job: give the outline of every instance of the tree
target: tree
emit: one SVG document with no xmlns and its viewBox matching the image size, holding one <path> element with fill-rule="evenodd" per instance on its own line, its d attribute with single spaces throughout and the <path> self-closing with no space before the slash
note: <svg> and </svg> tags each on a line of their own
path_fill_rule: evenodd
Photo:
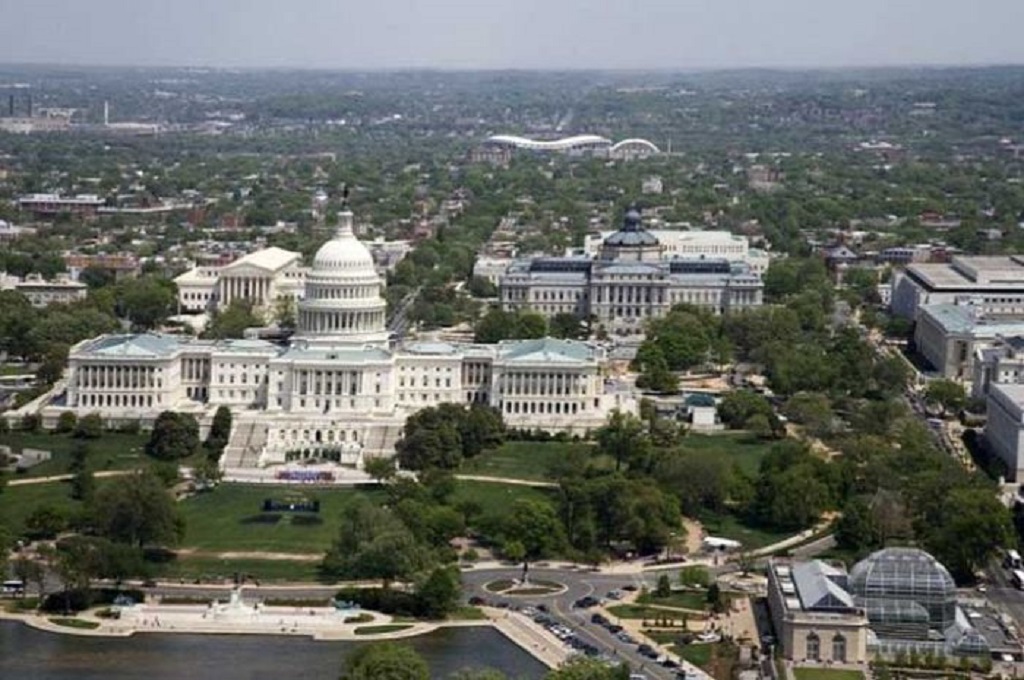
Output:
<svg viewBox="0 0 1024 680">
<path fill-rule="evenodd" d="M 631 675 L 627 665 L 610 666 L 604 661 L 588 658 L 581 658 L 577 657 L 570 660 L 555 670 L 551 671 L 545 676 L 545 680 L 628 680 Z"/>
<path fill-rule="evenodd" d="M 55 428 L 55 432 L 60 433 L 69 433 L 73 431 L 77 423 L 77 415 L 72 411 L 64 411 L 59 415 Z"/>
<path fill-rule="evenodd" d="M 131 321 L 134 327 L 141 329 L 152 329 L 160 325 L 174 312 L 176 301 L 176 288 L 172 280 L 156 276 L 144 276 L 137 279 L 120 283 L 117 288 L 117 306 L 120 313 Z"/>
<path fill-rule="evenodd" d="M 572 339 L 581 339 L 586 338 L 588 334 L 586 328 L 580 319 L 575 314 L 563 312 L 554 315 L 550 321 L 550 335 L 557 338 Z"/>
<path fill-rule="evenodd" d="M 223 474 L 218 462 L 207 458 L 207 459 L 199 461 L 193 469 L 193 480 L 197 489 L 208 489 L 217 485 L 223 479 Z"/>
<path fill-rule="evenodd" d="M 927 517 L 922 518 L 920 531 L 925 537 L 925 543 L 931 553 L 948 568 L 954 577 L 961 583 L 973 581 L 976 573 L 999 548 L 1008 544 L 1012 533 L 1009 513 L 990 489 L 983 487 L 959 488 L 945 495 L 941 502 L 939 518 L 941 523 L 932 525 Z"/>
<path fill-rule="evenodd" d="M 347 656 L 341 676 L 341 680 L 429 680 L 430 676 L 429 668 L 425 660 L 421 657 L 408 645 L 390 642 L 378 642 L 357 648 Z"/>
<path fill-rule="evenodd" d="M 843 508 L 842 515 L 837 523 L 835 535 L 837 543 L 842 549 L 857 553 L 865 552 L 879 546 L 878 532 L 870 505 L 862 497 L 854 497 L 847 502 Z"/>
<path fill-rule="evenodd" d="M 723 596 L 720 588 L 717 582 L 712 582 L 709 586 L 707 591 L 706 598 L 707 602 L 715 613 L 721 613 L 725 609 L 727 602 Z"/>
<path fill-rule="evenodd" d="M 926 402 L 941 406 L 945 412 L 954 412 L 963 407 L 966 401 L 966 392 L 963 386 L 949 379 L 937 379 L 928 383 L 924 392 Z"/>
<path fill-rule="evenodd" d="M 324 558 L 323 570 L 326 575 L 338 578 L 355 579 L 381 579 L 386 588 L 395 580 L 411 579 L 435 564 L 434 557 L 392 510 L 374 506 L 363 498 L 344 509 L 338 538 Z"/>
<path fill-rule="evenodd" d="M 480 298 L 493 298 L 498 296 L 498 288 L 487 278 L 479 276 L 472 276 L 468 284 L 468 290 L 473 297 Z"/>
<path fill-rule="evenodd" d="M 549 503 L 537 500 L 519 499 L 513 505 L 502 530 L 506 540 L 506 546 L 510 542 L 517 542 L 522 545 L 524 552 L 523 560 L 527 562 L 548 556 L 561 548 L 565 543 L 564 529 L 554 509 Z"/>
<path fill-rule="evenodd" d="M 89 447 L 83 442 L 77 441 L 72 447 L 70 455 L 69 471 L 72 475 L 71 484 L 71 499 L 88 502 L 92 497 L 95 490 L 95 480 L 91 471 L 88 466 Z"/>
<path fill-rule="evenodd" d="M 666 598 L 671 596 L 672 591 L 670 577 L 666 574 L 661 574 L 658 579 L 655 592 L 655 596 L 659 598 Z"/>
<path fill-rule="evenodd" d="M 155 422 L 149 439 L 146 445 L 146 454 L 159 460 L 171 461 L 190 456 L 195 452 L 199 445 L 199 427 L 195 417 L 190 414 L 178 413 L 170 411 L 164 411 L 159 414 Z"/>
<path fill-rule="evenodd" d="M 595 436 L 600 452 L 611 456 L 616 461 L 616 471 L 620 470 L 624 464 L 631 466 L 642 464 L 646 461 L 649 451 L 649 442 L 644 425 L 640 420 L 631 414 L 624 413 L 616 409 L 611 413 L 607 424 L 599 429 Z"/>
<path fill-rule="evenodd" d="M 648 389 L 662 394 L 677 392 L 679 381 L 677 376 L 669 370 L 668 364 L 660 347 L 646 340 L 641 346 L 633 363 L 635 368 L 640 371 L 637 381 L 637 386 L 643 389 Z"/>
<path fill-rule="evenodd" d="M 423 615 L 429 618 L 438 619 L 443 618 L 455 610 L 458 606 L 461 594 L 461 581 L 457 567 L 446 566 L 436 568 L 416 586 L 416 593 L 420 600 L 423 607 Z"/>
<path fill-rule="evenodd" d="M 243 298 L 236 298 L 230 302 L 226 308 L 215 312 L 203 333 L 203 337 L 215 339 L 237 338 L 243 338 L 246 329 L 263 326 L 263 320 L 255 314 L 253 301 Z"/>
<path fill-rule="evenodd" d="M 768 423 L 771 430 L 775 431 L 781 428 L 770 403 L 763 396 L 748 390 L 735 390 L 726 394 L 718 406 L 718 413 L 723 423 L 733 429 L 741 429 L 746 427 L 754 415 L 762 415 Z"/>
<path fill-rule="evenodd" d="M 77 425 L 75 426 L 73 436 L 77 439 L 97 439 L 103 436 L 104 424 L 102 417 L 99 413 L 89 413 L 78 420 Z"/>
<path fill-rule="evenodd" d="M 183 525 L 172 497 L 158 478 L 152 472 L 139 472 L 125 478 L 123 482 L 104 486 L 96 494 L 90 509 L 90 521 L 97 534 L 114 542 L 143 547 L 151 545 L 175 544 L 182 534 Z"/>
<path fill-rule="evenodd" d="M 216 411 L 206 440 L 203 445 L 207 450 L 207 454 L 210 459 L 215 461 L 219 460 L 224 448 L 229 441 L 232 424 L 232 415 L 229 408 L 222 405 Z"/>
<path fill-rule="evenodd" d="M 41 428 L 41 419 L 39 415 L 34 413 L 27 413 L 21 417 L 19 428 L 26 433 L 37 433 Z"/>
<path fill-rule="evenodd" d="M 389 481 L 394 478 L 397 472 L 394 459 L 387 457 L 380 456 L 370 458 L 365 461 L 363 471 L 374 479 L 379 483 L 384 483 Z"/>
<path fill-rule="evenodd" d="M 24 533 L 31 540 L 49 540 L 54 538 L 67 527 L 68 522 L 66 516 L 58 509 L 49 505 L 39 505 L 26 518 L 24 522 Z"/>
</svg>

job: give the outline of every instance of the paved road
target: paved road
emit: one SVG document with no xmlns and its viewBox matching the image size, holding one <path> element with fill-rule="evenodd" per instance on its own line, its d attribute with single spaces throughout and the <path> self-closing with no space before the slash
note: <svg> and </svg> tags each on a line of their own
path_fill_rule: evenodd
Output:
<svg viewBox="0 0 1024 680">
<path fill-rule="evenodd" d="M 1010 572 L 1003 568 L 998 558 L 993 558 L 989 563 L 987 571 L 989 579 L 986 595 L 989 600 L 996 603 L 1019 623 L 1024 622 L 1024 592 L 1015 587 L 1010 580 Z"/>
<path fill-rule="evenodd" d="M 595 646 L 600 650 L 626 662 L 636 671 L 642 667 L 644 675 L 659 680 L 670 680 L 676 678 L 676 671 L 662 667 L 637 653 L 636 646 L 624 644 L 603 628 L 590 622 L 592 610 L 575 609 L 572 604 L 580 598 L 590 595 L 601 598 L 609 591 L 629 584 L 653 586 L 658 574 L 615 575 L 584 571 L 558 570 L 531 568 L 530 578 L 559 582 L 567 585 L 567 590 L 557 595 L 520 597 L 503 597 L 484 590 L 484 584 L 495 580 L 520 578 L 523 572 L 518 568 L 463 571 L 464 588 L 468 593 L 482 597 L 491 602 L 505 602 L 515 606 L 543 604 L 548 606 L 552 616 L 573 630 L 579 638 Z"/>
</svg>

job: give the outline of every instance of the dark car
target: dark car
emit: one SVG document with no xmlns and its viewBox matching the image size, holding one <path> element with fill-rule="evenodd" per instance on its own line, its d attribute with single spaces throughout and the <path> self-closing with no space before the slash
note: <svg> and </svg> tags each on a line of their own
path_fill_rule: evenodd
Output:
<svg viewBox="0 0 1024 680">
<path fill-rule="evenodd" d="M 612 624 L 605 626 L 608 631 L 613 634 L 617 634 L 623 631 L 622 625 Z"/>
<path fill-rule="evenodd" d="M 468 604 L 472 606 L 480 606 L 485 604 L 486 602 L 483 597 L 477 596 L 473 596 L 468 599 Z"/>
<path fill-rule="evenodd" d="M 646 657 L 654 659 L 658 658 L 658 653 L 654 648 L 647 644 L 640 644 L 637 649 L 638 653 Z"/>
<path fill-rule="evenodd" d="M 607 625 L 609 621 L 605 616 L 599 613 L 594 613 L 591 617 L 591 623 L 597 624 L 603 626 Z"/>
<path fill-rule="evenodd" d="M 670 668 L 674 669 L 679 667 L 680 665 L 678 662 L 670 658 L 667 658 L 661 661 L 661 665 L 666 668 Z"/>
<path fill-rule="evenodd" d="M 574 606 L 577 608 L 584 608 L 582 609 L 593 607 L 599 604 L 599 600 L 591 596 L 586 596 L 575 601 Z"/>
<path fill-rule="evenodd" d="M 635 584 L 628 584 L 623 586 L 622 586 L 621 590 L 627 591 L 630 592 L 634 592 L 638 590 L 640 588 Z"/>
</svg>

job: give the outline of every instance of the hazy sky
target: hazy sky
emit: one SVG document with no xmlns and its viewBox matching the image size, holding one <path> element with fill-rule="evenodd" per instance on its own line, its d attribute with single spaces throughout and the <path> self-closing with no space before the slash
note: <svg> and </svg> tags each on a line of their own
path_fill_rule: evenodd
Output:
<svg viewBox="0 0 1024 680">
<path fill-rule="evenodd" d="M 441 68 L 661 68 L 676 69 L 745 66 L 823 66 L 990 63 L 1024 63 L 1024 0 L 0 0 L 0 62 L 354 68 L 436 67 Z"/>
</svg>

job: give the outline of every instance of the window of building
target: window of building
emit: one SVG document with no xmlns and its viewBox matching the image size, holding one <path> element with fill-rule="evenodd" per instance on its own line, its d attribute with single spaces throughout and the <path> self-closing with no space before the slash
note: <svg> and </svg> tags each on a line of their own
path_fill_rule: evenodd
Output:
<svg viewBox="0 0 1024 680">
<path fill-rule="evenodd" d="M 820 660 L 820 637 L 815 633 L 813 632 L 808 635 L 806 641 L 806 655 L 808 660 L 816 661 Z"/>
<path fill-rule="evenodd" d="M 845 663 L 847 654 L 845 637 L 841 634 L 837 633 L 833 639 L 832 644 L 832 661 Z"/>
</svg>

